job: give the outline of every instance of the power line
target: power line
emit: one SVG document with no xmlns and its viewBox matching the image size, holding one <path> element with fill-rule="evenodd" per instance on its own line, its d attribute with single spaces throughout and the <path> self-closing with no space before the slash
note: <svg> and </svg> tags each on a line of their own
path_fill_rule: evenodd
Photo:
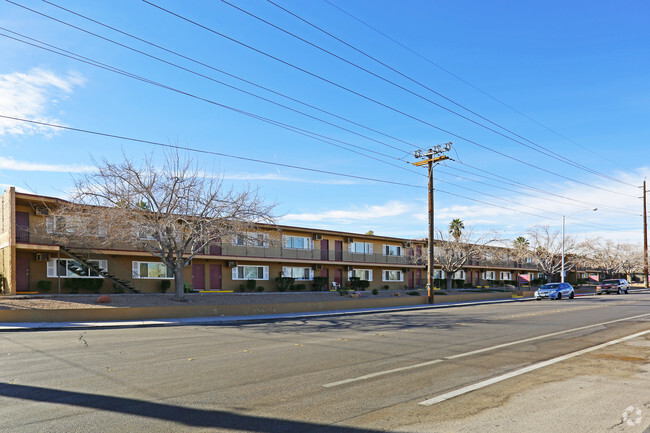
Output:
<svg viewBox="0 0 650 433">
<path fill-rule="evenodd" d="M 182 66 L 142 51 L 77 26 L 43 13 L 14 2 L 10 0 L 6 1 L 29 11 L 88 34 L 150 58 L 221 85 L 256 98 L 283 108 L 307 117 L 353 134 L 383 145 L 406 154 L 411 153 L 399 148 L 365 135 L 296 109 L 253 93 Z M 60 8 L 69 12 L 98 24 L 103 24 L 64 8 Z M 59 6 L 47 1 L 45 2 L 59 8 Z M 105 26 L 124 34 L 127 34 L 111 27 Z M 382 155 L 391 158 L 392 156 L 376 152 Z M 345 143 L 354 147 L 359 147 L 349 143 Z M 135 38 L 142 41 L 140 38 Z"/>
<path fill-rule="evenodd" d="M 410 114 L 354 90 L 332 81 L 315 73 L 293 64 L 254 47 L 181 15 L 170 10 L 166 9 L 147 0 L 142 1 L 164 12 L 205 30 L 265 56 L 309 75 L 362 98 L 421 123 L 481 148 L 492 152 L 530 167 L 580 184 L 612 193 L 628 195 L 610 190 L 575 179 L 569 177 L 535 165 L 484 145 L 437 126 L 418 117 Z"/>
<path fill-rule="evenodd" d="M 581 148 L 606 161 L 609 163 L 613 163 L 619 167 L 624 169 L 626 168 L 599 154 L 588 147 L 580 144 L 557 131 L 532 118 L 526 114 L 471 83 L 454 73 L 397 40 L 349 12 L 327 0 L 322 0 L 326 3 L 372 30 L 428 63 L 460 81 L 479 92 L 525 118 L 549 131 Z"/>
<path fill-rule="evenodd" d="M 410 184 L 337 172 L 295 165 L 236 155 L 190 147 L 159 142 L 151 140 L 141 139 L 115 134 L 74 127 L 55 124 L 0 114 L 0 118 L 23 122 L 53 128 L 92 135 L 114 139 L 151 145 L 161 147 L 229 158 L 268 165 L 334 176 L 338 176 L 355 179 L 420 189 L 426 189 L 426 186 Z M 538 217 L 545 220 L 549 220 L 548 216 L 528 212 L 518 209 L 514 209 L 447 191 L 437 188 L 435 192 L 439 192 L 471 201 L 521 214 Z"/>
<path fill-rule="evenodd" d="M 271 0 L 266 1 L 299 20 L 307 24 L 357 52 L 392 71 L 460 108 L 521 139 L 538 148 L 533 147 L 473 120 L 461 114 L 433 101 L 365 68 L 311 42 L 248 11 L 225 0 L 220 1 L 267 24 L 336 58 L 360 69 L 411 94 L 429 102 L 449 112 L 528 148 L 544 155 L 572 166 L 610 180 L 629 186 L 636 187 L 636 186 L 583 165 L 528 139 L 513 131 L 485 117 L 428 86 L 345 41 L 339 38 L 293 12 Z"/>
<path fill-rule="evenodd" d="M 372 153 L 378 153 L 378 152 L 322 135 L 252 113 L 242 110 L 184 91 L 122 70 L 54 46 L 30 37 L 21 34 L 0 26 L 0 30 L 4 30 L 52 48 L 52 49 L 41 46 L 4 34 L 0 35 L 37 48 L 70 58 L 74 60 L 116 73 L 172 91 L 187 96 L 209 103 L 264 122 L 311 138 L 315 140 L 323 142 L 332 146 L 337 147 L 398 168 L 410 172 L 420 174 L 401 165 L 397 165 L 393 163 L 371 156 L 332 142 L 339 142 L 354 147 L 361 148 Z"/>
</svg>

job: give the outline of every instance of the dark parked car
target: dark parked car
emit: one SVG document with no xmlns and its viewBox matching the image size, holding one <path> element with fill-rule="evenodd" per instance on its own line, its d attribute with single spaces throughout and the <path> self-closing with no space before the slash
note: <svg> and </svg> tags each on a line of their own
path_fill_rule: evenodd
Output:
<svg viewBox="0 0 650 433">
<path fill-rule="evenodd" d="M 630 286 L 628 281 L 624 279 L 607 279 L 598 284 L 596 291 L 597 295 L 601 295 L 603 292 L 607 294 L 614 292 L 620 295 L 622 291 L 627 294 Z"/>
</svg>

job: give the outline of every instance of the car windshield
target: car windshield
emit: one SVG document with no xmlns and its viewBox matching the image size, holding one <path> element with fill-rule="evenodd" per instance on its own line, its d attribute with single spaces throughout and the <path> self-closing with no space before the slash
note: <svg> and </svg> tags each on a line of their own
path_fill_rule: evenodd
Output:
<svg viewBox="0 0 650 433">
<path fill-rule="evenodd" d="M 558 283 L 552 283 L 550 284 L 546 284 L 541 287 L 541 289 L 553 290 L 556 289 L 560 288 L 560 284 Z"/>
<path fill-rule="evenodd" d="M 620 282 L 617 280 L 604 280 L 601 284 L 611 285 L 612 284 L 617 284 Z"/>
</svg>

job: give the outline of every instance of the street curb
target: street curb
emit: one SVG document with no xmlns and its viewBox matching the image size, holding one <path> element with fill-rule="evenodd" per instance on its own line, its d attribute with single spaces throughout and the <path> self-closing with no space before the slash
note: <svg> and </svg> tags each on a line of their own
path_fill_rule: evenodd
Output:
<svg viewBox="0 0 650 433">
<path fill-rule="evenodd" d="M 259 323 L 299 319 L 306 319 L 386 313 L 474 306 L 507 303 L 536 301 L 535 297 L 503 299 L 484 301 L 474 301 L 450 303 L 442 303 L 433 305 L 425 304 L 410 306 L 389 307 L 313 312 L 276 314 L 241 316 L 217 316 L 165 319 L 93 322 L 89 321 L 79 322 L 30 322 L 0 323 L 0 332 L 51 330 L 68 330 L 132 328 L 139 327 L 186 326 L 197 325 L 223 325 L 247 323 Z M 596 296 L 596 292 L 590 293 L 576 294 L 576 297 Z M 649 289 L 630 289 L 631 293 L 646 291 Z"/>
</svg>

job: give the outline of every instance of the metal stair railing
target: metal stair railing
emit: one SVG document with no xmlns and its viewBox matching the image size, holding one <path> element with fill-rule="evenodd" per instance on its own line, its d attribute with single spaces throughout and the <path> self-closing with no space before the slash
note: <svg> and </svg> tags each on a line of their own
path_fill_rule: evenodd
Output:
<svg viewBox="0 0 650 433">
<path fill-rule="evenodd" d="M 82 256 L 72 251 L 64 245 L 59 244 L 60 251 L 69 257 L 77 261 L 87 267 L 91 269 L 98 274 L 109 280 L 114 284 L 124 290 L 130 291 L 134 293 L 142 293 L 139 289 L 134 288 L 128 280 L 121 279 L 110 273 L 104 270 L 94 263 L 88 260 L 98 260 L 96 259 L 86 259 Z M 105 256 L 101 253 L 88 248 L 82 248 L 91 252 L 96 255 L 104 257 Z"/>
</svg>

